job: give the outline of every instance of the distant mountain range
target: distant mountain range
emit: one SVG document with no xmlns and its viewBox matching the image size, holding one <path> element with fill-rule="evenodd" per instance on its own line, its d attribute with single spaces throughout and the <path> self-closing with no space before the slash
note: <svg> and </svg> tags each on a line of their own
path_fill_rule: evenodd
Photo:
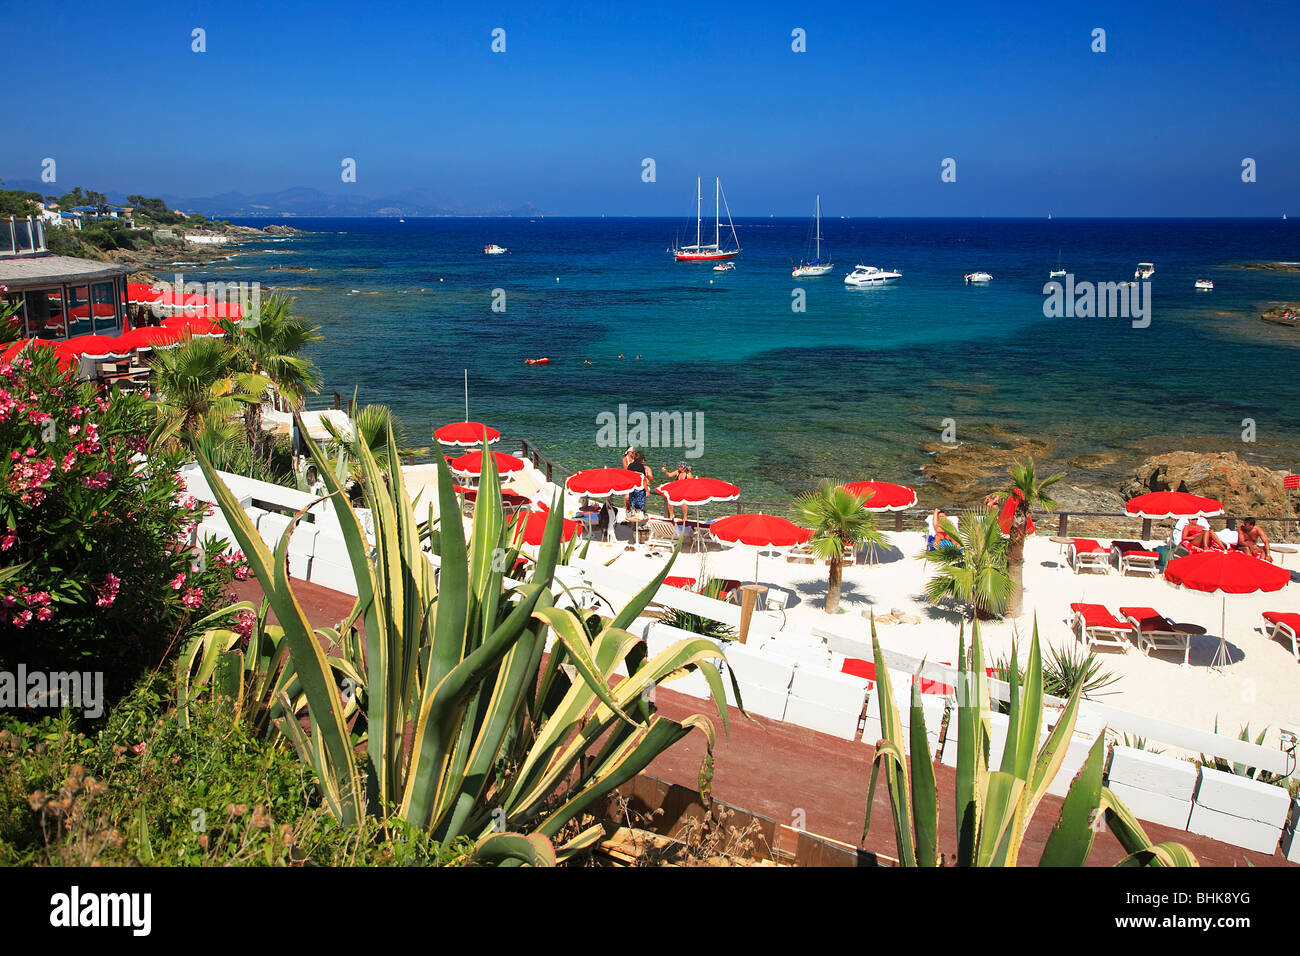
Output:
<svg viewBox="0 0 1300 956">
<path fill-rule="evenodd" d="M 348 191 L 330 194 L 318 189 L 306 187 L 293 187 L 288 189 L 251 195 L 232 191 L 208 197 L 187 198 L 164 193 L 160 197 L 172 208 L 188 213 L 197 212 L 210 218 L 259 217 L 511 217 L 531 218 L 551 214 L 530 203 L 514 208 L 501 206 L 472 208 L 450 204 L 426 188 L 412 189 L 390 195 L 370 197 Z M 61 194 L 75 185 L 43 183 L 35 180 L 5 180 L 2 188 L 37 192 L 43 195 Z M 109 202 L 125 204 L 129 193 L 106 191 Z M 96 188 L 95 183 L 76 183 L 84 189 Z M 148 189 L 142 189 L 139 194 L 154 195 Z"/>
</svg>

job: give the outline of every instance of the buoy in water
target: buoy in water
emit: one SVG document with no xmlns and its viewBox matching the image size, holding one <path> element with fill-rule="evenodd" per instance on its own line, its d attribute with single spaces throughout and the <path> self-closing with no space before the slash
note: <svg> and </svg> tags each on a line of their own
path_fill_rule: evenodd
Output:
<svg viewBox="0 0 1300 956">
<path fill-rule="evenodd" d="M 526 359 L 524 363 L 530 365 L 543 364 L 548 364 L 550 361 L 549 357 L 540 357 L 542 358 Z"/>
</svg>

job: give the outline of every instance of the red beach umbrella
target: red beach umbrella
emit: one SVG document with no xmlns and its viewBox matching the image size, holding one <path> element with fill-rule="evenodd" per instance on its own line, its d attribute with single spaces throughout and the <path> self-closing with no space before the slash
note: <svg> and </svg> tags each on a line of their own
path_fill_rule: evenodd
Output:
<svg viewBox="0 0 1300 956">
<path fill-rule="evenodd" d="M 917 493 L 912 487 L 883 481 L 860 481 L 841 486 L 854 495 L 862 496 L 871 493 L 863 505 L 867 511 L 900 511 L 915 506 L 917 502 Z"/>
<path fill-rule="evenodd" d="M 1224 596 L 1221 617 L 1220 643 L 1210 667 L 1220 668 L 1228 662 L 1226 643 L 1226 594 L 1236 595 L 1278 591 L 1290 582 L 1290 572 L 1261 559 L 1238 550 L 1199 552 L 1171 560 L 1165 569 L 1165 579 L 1171 583 L 1188 589 L 1211 593 L 1219 593 Z"/>
<path fill-rule="evenodd" d="M 1197 516 L 1212 517 L 1223 513 L 1222 503 L 1212 498 L 1194 495 L 1184 492 L 1163 491 L 1149 493 L 1137 496 L 1129 500 L 1126 505 L 1126 513 L 1132 516 L 1156 520 Z"/>
<path fill-rule="evenodd" d="M 68 340 L 57 346 L 57 351 L 64 356 L 74 357 L 83 356 L 90 359 L 125 358 L 130 355 L 131 348 L 121 344 L 119 338 L 99 335 L 87 335 Z"/>
<path fill-rule="evenodd" d="M 481 474 L 483 462 L 482 452 L 472 452 L 451 460 L 448 464 L 451 471 L 458 476 L 476 476 Z M 501 452 L 492 452 L 498 474 L 510 474 L 522 471 L 525 464 L 522 460 L 514 456 Z"/>
<path fill-rule="evenodd" d="M 541 546 L 546 524 L 549 519 L 549 512 L 545 510 L 536 510 L 528 512 L 525 520 L 519 523 L 515 530 L 514 544 L 522 543 L 534 546 Z M 563 518 L 563 525 L 561 535 L 561 541 L 568 543 L 581 529 L 582 525 L 578 522 Z"/>
<path fill-rule="evenodd" d="M 739 498 L 740 490 L 738 486 L 716 479 L 699 477 L 674 480 L 659 486 L 656 491 L 667 499 L 670 505 L 686 505 L 696 507 L 713 502 L 733 501 Z"/>
<path fill-rule="evenodd" d="M 463 421 L 451 423 L 435 430 L 434 437 L 439 443 L 452 446 L 467 447 L 482 445 L 485 429 L 487 434 L 487 440 L 489 444 L 497 442 L 501 436 L 499 430 L 478 422 Z"/>
<path fill-rule="evenodd" d="M 762 549 L 776 549 L 789 548 L 807 542 L 814 533 L 809 529 L 803 528 L 780 516 L 757 513 L 745 513 L 730 516 L 714 521 L 710 526 L 710 533 L 719 541 L 732 544 L 741 544 Z"/>
<path fill-rule="evenodd" d="M 602 497 L 627 494 L 634 490 L 645 486 L 645 476 L 626 469 L 616 468 L 598 468 L 576 472 L 565 481 L 565 489 L 571 493 L 591 497 Z"/>
<path fill-rule="evenodd" d="M 757 582 L 759 552 L 770 549 L 783 550 L 807 542 L 813 534 L 811 529 L 803 528 L 782 517 L 757 513 L 743 513 L 726 517 L 712 522 L 709 528 L 710 534 L 717 540 L 724 543 L 744 545 L 755 548 L 755 582 Z"/>
</svg>

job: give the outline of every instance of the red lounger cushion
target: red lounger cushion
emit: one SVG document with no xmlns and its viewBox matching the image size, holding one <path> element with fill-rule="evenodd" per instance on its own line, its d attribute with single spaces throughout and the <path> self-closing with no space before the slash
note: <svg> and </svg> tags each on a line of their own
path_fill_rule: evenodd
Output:
<svg viewBox="0 0 1300 956">
<path fill-rule="evenodd" d="M 1132 556 L 1157 558 L 1160 556 L 1155 552 L 1147 550 L 1140 542 L 1124 541 L 1116 541 L 1112 543 L 1112 550 L 1118 549 L 1123 555 Z"/>
<path fill-rule="evenodd" d="M 1071 610 L 1076 612 L 1083 618 L 1085 626 L 1091 628 L 1107 628 L 1123 630 L 1129 630 L 1131 626 L 1127 621 L 1116 618 L 1105 606 L 1097 604 L 1074 603 L 1070 605 Z"/>
<path fill-rule="evenodd" d="M 1126 616 L 1137 620 L 1141 629 L 1148 632 L 1153 631 L 1171 630 L 1174 625 L 1151 607 L 1121 607 L 1120 612 Z"/>
<path fill-rule="evenodd" d="M 863 659 L 847 658 L 843 661 L 841 669 L 843 673 L 864 678 L 873 682 L 876 680 L 874 662 Z M 932 694 L 939 695 L 949 695 L 955 692 L 953 687 L 944 683 L 926 678 L 921 678 L 921 694 L 926 695 Z M 986 674 L 992 677 L 992 668 L 986 668 Z M 906 706 L 901 702 L 896 702 L 901 706 Z M 940 662 L 950 666 L 948 662 Z"/>
<path fill-rule="evenodd" d="M 1077 553 L 1106 553 L 1109 549 L 1102 546 L 1099 542 L 1094 539 L 1075 538 L 1071 541 Z"/>
<path fill-rule="evenodd" d="M 667 576 L 663 583 L 668 586 L 686 589 L 691 589 L 696 583 L 696 578 L 681 576 Z"/>
<path fill-rule="evenodd" d="M 1300 634 L 1300 613 L 1286 612 L 1263 612 L 1263 618 L 1270 623 L 1283 625 L 1295 633 Z"/>
</svg>

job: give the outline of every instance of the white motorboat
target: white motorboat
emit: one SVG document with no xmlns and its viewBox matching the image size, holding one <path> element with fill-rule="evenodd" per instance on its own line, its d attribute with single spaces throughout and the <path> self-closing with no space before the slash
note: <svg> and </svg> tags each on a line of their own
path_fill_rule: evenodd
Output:
<svg viewBox="0 0 1300 956">
<path fill-rule="evenodd" d="M 702 218 L 701 205 L 702 200 L 701 181 L 697 176 L 697 216 L 696 243 L 683 246 L 677 243 L 668 251 L 678 262 L 715 262 L 734 258 L 740 251 L 739 243 L 725 198 L 725 194 L 721 193 L 720 179 L 715 178 L 715 241 L 711 244 L 702 244 L 701 227 Z M 734 245 L 733 249 L 723 249 L 720 240 L 720 211 L 726 207 Z"/>
<path fill-rule="evenodd" d="M 484 253 L 490 255 L 496 255 L 505 254 L 508 250 L 505 248 L 495 244 L 490 244 L 484 247 Z"/>
<path fill-rule="evenodd" d="M 1153 263 L 1145 262 L 1141 262 L 1138 266 L 1134 274 L 1134 278 L 1140 280 L 1145 280 L 1150 278 L 1155 272 L 1155 268 Z"/>
<path fill-rule="evenodd" d="M 849 285 L 856 286 L 868 286 L 879 285 L 898 280 L 902 277 L 900 272 L 895 271 L 883 270 L 876 267 L 858 264 L 853 271 L 845 276 L 844 282 Z"/>
<path fill-rule="evenodd" d="M 728 261 L 726 262 L 721 262 L 713 267 L 713 271 L 720 272 L 733 271 L 735 268 L 735 263 Z"/>
<path fill-rule="evenodd" d="M 1200 278 L 1195 281 L 1194 286 L 1195 289 L 1201 291 L 1212 291 L 1214 288 L 1214 284 L 1212 280 L 1204 278 Z"/>
<path fill-rule="evenodd" d="M 990 273 L 977 271 L 964 275 L 964 281 L 968 284 L 982 284 L 990 282 L 993 278 Z"/>
<path fill-rule="evenodd" d="M 830 272 L 833 268 L 833 262 L 822 262 L 820 255 L 820 195 L 818 194 L 816 201 L 815 226 L 815 243 L 812 258 L 800 263 L 792 272 L 792 276 L 797 278 L 821 276 Z"/>
<path fill-rule="evenodd" d="M 1058 262 L 1057 267 L 1049 272 L 1049 278 L 1053 279 L 1066 277 L 1067 273 L 1062 266 L 1061 261 L 1061 253 L 1058 248 Z"/>
</svg>

